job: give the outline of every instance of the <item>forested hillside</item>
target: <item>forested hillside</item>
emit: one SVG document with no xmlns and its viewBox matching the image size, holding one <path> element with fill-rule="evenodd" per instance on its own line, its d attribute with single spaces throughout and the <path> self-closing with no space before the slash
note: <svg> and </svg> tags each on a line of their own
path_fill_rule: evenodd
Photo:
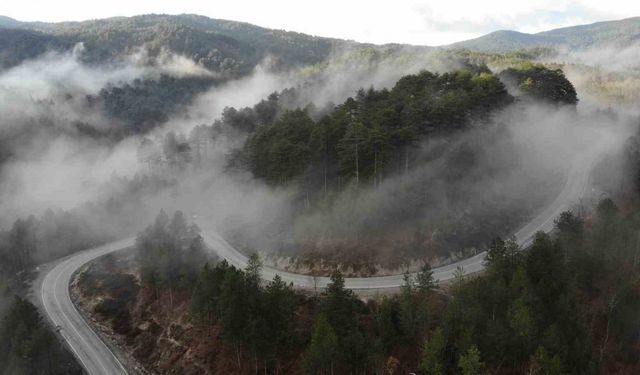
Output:
<svg viewBox="0 0 640 375">
<path fill-rule="evenodd" d="M 538 47 L 560 47 L 575 50 L 590 49 L 600 47 L 615 47 L 624 48 L 636 42 L 640 33 L 640 18 L 634 17 L 621 20 L 599 22 L 591 24 L 560 28 L 532 34 L 503 30 L 493 32 L 478 38 L 451 44 L 448 48 L 458 48 L 481 52 L 507 53 L 523 49 Z"/>
<path fill-rule="evenodd" d="M 578 101 L 577 93 L 574 87 L 565 77 L 563 72 L 559 69 L 552 70 L 540 65 L 525 63 L 523 65 L 503 70 L 499 75 L 500 79 L 513 89 L 521 97 L 538 101 L 542 101 L 553 104 L 564 104 L 575 105 Z"/>
<path fill-rule="evenodd" d="M 415 277 L 407 274 L 399 295 L 362 301 L 345 288 L 341 273 L 333 272 L 330 285 L 323 293 L 299 294 L 279 279 L 260 282 L 260 259 L 254 254 L 246 270 L 237 270 L 224 262 L 198 267 L 198 230 L 188 225 L 180 212 L 171 219 L 162 211 L 152 226 L 138 236 L 137 265 L 142 273 L 139 284 L 129 275 L 130 264 L 109 260 L 82 273 L 79 290 L 83 305 L 109 324 L 138 359 L 152 372 L 201 371 L 208 373 L 240 373 L 269 372 L 320 374 L 378 373 L 463 374 L 572 374 L 633 373 L 638 370 L 638 280 L 627 276 L 636 272 L 636 205 L 623 212 L 610 200 L 603 200 L 589 218 L 565 211 L 556 221 L 556 235 L 539 234 L 530 249 L 521 249 L 512 241 L 492 240 L 486 262 L 487 270 L 483 275 L 467 279 L 463 268 L 458 269 L 456 280 L 438 290 L 427 263 Z"/>
<path fill-rule="evenodd" d="M 127 54 L 135 52 L 136 48 L 146 47 L 153 56 L 164 49 L 183 55 L 211 70 L 231 75 L 245 74 L 267 57 L 275 58 L 284 68 L 317 63 L 327 58 L 335 49 L 356 46 L 354 42 L 311 36 L 299 33 L 267 29 L 241 22 L 211 19 L 206 17 L 186 14 L 177 16 L 161 15 L 151 15 L 80 22 L 48 23 L 27 23 L 9 20 L 0 23 L 0 40 L 4 40 L 3 51 L 12 52 L 11 59 L 0 60 L 5 67 L 12 66 L 23 60 L 18 57 L 33 57 L 42 52 L 42 43 L 25 43 L 30 35 L 32 40 L 37 37 L 47 41 L 50 49 L 56 50 L 67 49 L 75 43 L 83 42 L 87 48 L 86 61 L 94 64 L 117 60 Z M 9 28 L 21 28 L 23 38 L 17 38 L 16 31 Z M 41 33 L 27 33 L 26 30 L 34 30 Z"/>
<path fill-rule="evenodd" d="M 273 189 L 292 189 L 292 215 L 286 207 L 267 223 L 253 222 L 249 225 L 269 227 L 269 242 L 248 240 L 244 230 L 229 228 L 227 233 L 239 248 L 256 248 L 276 254 L 295 255 L 295 261 L 312 267 L 325 261 L 328 268 L 342 264 L 354 265 L 362 274 L 375 273 L 379 266 L 398 267 L 408 259 L 446 259 L 456 252 L 462 256 L 488 240 L 486 232 L 508 233 L 534 208 L 554 194 L 560 179 L 554 164 L 541 166 L 521 155 L 513 140 L 515 128 L 494 120 L 503 110 L 523 108 L 520 104 L 531 100 L 572 107 L 577 99 L 573 87 L 560 72 L 530 65 L 512 69 L 537 90 L 513 93 L 519 95 L 516 103 L 497 76 L 481 66 L 468 65 L 468 69 L 441 74 L 426 71 L 403 77 L 390 89 L 362 89 L 341 104 L 320 108 L 300 101 L 304 87 L 276 92 L 252 107 L 225 109 L 220 120 L 193 128 L 189 134 L 169 133 L 162 139 L 145 139 L 138 151 L 140 160 L 152 171 L 168 171 L 174 175 L 189 170 L 205 171 L 212 158 L 207 153 L 211 143 L 232 140 L 232 147 L 227 155 L 227 171 L 237 175 L 247 172 Z M 523 199 L 518 186 L 534 183 L 540 188 Z M 491 194 L 493 184 L 502 185 L 501 193 Z"/>
<path fill-rule="evenodd" d="M 24 374 L 60 375 L 75 374 L 79 375 L 83 373 L 80 365 L 76 362 L 71 353 L 58 343 L 54 331 L 50 331 L 43 321 L 41 316 L 36 307 L 26 300 L 15 297 L 0 319 L 0 373 L 13 375 Z"/>
<path fill-rule="evenodd" d="M 379 181 L 387 174 L 409 168 L 413 148 L 417 146 L 425 136 L 455 131 L 474 121 L 486 119 L 493 109 L 499 108 L 509 103 L 511 98 L 498 79 L 487 71 L 474 72 L 460 71 L 441 75 L 426 72 L 402 78 L 391 90 L 360 90 L 356 97 L 348 100 L 316 123 L 300 111 L 287 112 L 271 125 L 262 127 L 248 140 L 245 151 L 251 171 L 258 177 L 265 178 L 268 182 L 283 184 L 307 171 L 312 173 L 305 178 L 316 181 L 315 186 L 331 186 L 354 179 L 356 185 L 368 181 Z"/>
<path fill-rule="evenodd" d="M 62 50 L 69 50 L 73 47 L 74 42 L 70 40 L 50 35 L 37 31 L 18 29 L 4 29 L 0 27 L 0 70 L 15 66 L 26 60 L 35 58 L 49 51 Z"/>
<path fill-rule="evenodd" d="M 80 306 L 150 373 L 185 374 L 340 374 L 501 375 L 640 374 L 640 291 L 638 281 L 640 213 L 640 140 L 628 135 L 637 128 L 640 88 L 636 49 L 640 31 L 639 18 L 552 30 L 536 34 L 501 31 L 443 48 L 397 44 L 375 45 L 322 37 L 188 14 L 174 15 L 153 14 L 75 22 L 26 22 L 0 17 L 0 374 L 76 374 L 82 370 L 60 343 L 58 327 L 49 327 L 31 303 L 30 283 L 45 263 L 106 243 L 138 234 L 131 256 L 107 256 L 81 270 L 70 290 Z M 538 234 L 530 247 L 520 248 L 510 236 L 548 207 L 567 206 L 561 194 L 578 166 L 585 169 L 594 168 L 579 204 L 556 218 L 554 232 Z M 403 287 L 386 295 L 365 299 L 344 288 L 344 277 L 396 275 L 406 273 Z M 281 279 L 261 280 L 262 264 L 310 276 L 331 276 L 327 290 L 296 290 Z M 477 254 L 488 249 L 485 272 L 469 277 L 461 267 L 452 283 L 437 285 L 430 270 Z M 251 259 L 243 271 L 217 259 L 205 245 L 198 225 L 219 235 Z"/>
</svg>

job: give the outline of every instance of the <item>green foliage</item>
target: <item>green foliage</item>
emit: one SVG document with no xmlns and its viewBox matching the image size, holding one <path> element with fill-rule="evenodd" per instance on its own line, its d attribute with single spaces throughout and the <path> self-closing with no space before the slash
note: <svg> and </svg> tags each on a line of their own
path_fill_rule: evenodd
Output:
<svg viewBox="0 0 640 375">
<path fill-rule="evenodd" d="M 247 144 L 250 163 L 250 167 L 258 177 L 263 178 L 272 183 L 282 184 L 299 175 L 305 170 L 310 160 L 310 150 L 308 145 L 313 127 L 313 122 L 304 111 L 300 109 L 286 112 L 273 125 L 261 127 Z"/>
<path fill-rule="evenodd" d="M 317 317 L 313 328 L 313 332 L 310 345 L 305 354 L 304 361 L 304 365 L 305 373 L 310 374 L 333 374 L 334 364 L 338 354 L 338 337 L 324 316 L 322 314 Z"/>
<path fill-rule="evenodd" d="M 485 274 L 459 283 L 446 295 L 433 292 L 432 270 L 426 264 L 416 276 L 407 273 L 400 294 L 364 304 L 346 287 L 342 274 L 336 270 L 322 295 L 312 298 L 295 295 L 291 285 L 287 285 L 278 277 L 266 284 L 260 281 L 261 261 L 253 255 L 245 272 L 224 264 L 203 267 L 191 290 L 191 311 L 196 324 L 218 324 L 221 341 L 236 353 L 239 369 L 243 368 L 242 361 L 248 361 L 268 373 L 278 371 L 283 364 L 298 360 L 304 371 L 311 374 L 348 373 L 370 373 L 382 369 L 387 358 L 387 366 L 396 366 L 399 357 L 403 371 L 414 371 L 418 368 L 426 374 L 530 373 L 535 374 L 595 374 L 599 368 L 622 365 L 632 368 L 637 361 L 637 333 L 640 328 L 640 290 L 637 278 L 629 277 L 638 268 L 633 259 L 637 251 L 638 214 L 625 215 L 610 199 L 600 203 L 590 226 L 581 225 L 582 219 L 571 213 L 563 213 L 556 222 L 560 229 L 556 236 L 538 233 L 529 249 L 520 249 L 514 240 L 495 239 L 489 246 Z M 182 220 L 160 215 L 154 224 L 178 232 L 186 230 Z M 596 283 L 587 281 L 586 274 L 598 279 Z"/>
<path fill-rule="evenodd" d="M 376 332 L 381 341 L 383 350 L 385 355 L 390 354 L 393 349 L 402 341 L 402 334 L 400 326 L 400 321 L 398 307 L 395 300 L 385 297 L 384 297 L 377 309 L 375 317 L 376 321 Z"/>
<path fill-rule="evenodd" d="M 339 336 L 343 336 L 348 332 L 350 328 L 356 325 L 356 314 L 358 302 L 351 290 L 345 288 L 343 275 L 336 269 L 330 276 L 331 281 L 323 294 L 322 310 L 327 320 L 335 330 Z"/>
<path fill-rule="evenodd" d="M 422 350 L 422 355 L 420 363 L 420 368 L 428 374 L 431 375 L 439 375 L 445 373 L 446 366 L 443 358 L 446 345 L 446 340 L 443 332 L 441 328 L 438 328 L 432 332 L 429 338 L 426 342 Z"/>
<path fill-rule="evenodd" d="M 266 288 L 265 305 L 264 312 L 267 325 L 267 337 L 269 341 L 267 357 L 271 360 L 276 360 L 280 358 L 294 347 L 297 342 L 296 337 L 296 330 L 294 313 L 296 305 L 295 295 L 291 285 L 287 285 L 277 274 Z"/>
<path fill-rule="evenodd" d="M 566 104 L 575 105 L 578 101 L 577 94 L 575 88 L 560 69 L 552 70 L 540 64 L 525 63 L 518 67 L 506 69 L 500 73 L 499 77 L 510 85 L 518 88 L 524 97 L 531 98 L 555 104 Z"/>
<path fill-rule="evenodd" d="M 632 339 L 624 332 L 640 329 L 640 319 L 622 311 L 631 311 L 639 304 L 625 297 L 624 308 L 620 307 L 621 295 L 628 293 L 639 296 L 637 279 L 624 276 L 634 272 L 633 256 L 636 252 L 638 224 L 636 213 L 625 217 L 611 200 L 603 200 L 596 209 L 596 218 L 589 227 L 585 226 L 581 218 L 570 212 L 562 213 L 556 221 L 557 236 L 538 233 L 529 249 L 520 250 L 514 241 L 494 240 L 489 247 L 486 262 L 487 271 L 485 276 L 467 282 L 456 288 L 440 326 L 453 349 L 445 351 L 443 360 L 449 370 L 456 351 L 458 366 L 474 347 L 478 349 L 487 368 L 494 368 L 500 364 L 502 371 L 513 372 L 527 371 L 533 374 L 596 374 L 597 362 L 607 362 L 607 352 L 593 350 L 604 345 L 605 336 L 625 348 Z M 615 323 L 627 328 L 616 330 L 615 338 L 611 336 L 611 327 Z M 637 353 L 627 359 L 629 365 L 638 358 Z M 594 356 L 602 352 L 603 359 Z M 428 363 L 438 363 L 431 358 Z M 608 325 L 609 337 L 605 334 Z"/>
<path fill-rule="evenodd" d="M 265 370 L 279 368 L 281 361 L 289 355 L 298 343 L 294 313 L 296 306 L 295 295 L 291 285 L 285 284 L 278 275 L 265 286 L 261 281 L 261 261 L 255 253 L 250 259 L 245 271 L 241 271 L 222 262 L 213 267 L 206 265 L 201 270 L 192 293 L 191 306 L 191 314 L 202 324 L 211 324 L 217 322 L 220 326 L 220 336 L 224 343 L 232 347 L 236 351 L 238 358 L 244 353 L 250 354 L 257 363 L 263 363 Z"/>
<path fill-rule="evenodd" d="M 584 224 L 583 220 L 576 215 L 571 211 L 563 211 L 560 215 L 554 222 L 555 228 L 559 231 L 561 238 L 566 238 L 566 241 L 579 242 L 582 237 L 584 233 Z"/>
<path fill-rule="evenodd" d="M 136 242 L 136 258 L 140 265 L 143 282 L 150 285 L 163 287 L 171 290 L 183 286 L 189 286 L 195 283 L 195 271 L 204 258 L 204 243 L 199 234 L 199 228 L 194 224 L 188 225 L 182 212 L 177 210 L 171 219 L 162 209 L 152 225 L 138 235 Z"/>
<path fill-rule="evenodd" d="M 481 375 L 482 373 L 483 364 L 481 361 L 480 352 L 476 346 L 471 346 L 465 353 L 461 355 L 458 361 L 458 367 L 461 369 L 462 375 Z"/>
<path fill-rule="evenodd" d="M 416 286 L 419 292 L 423 294 L 423 295 L 427 295 L 431 292 L 438 288 L 437 282 L 433 276 L 433 272 L 429 263 L 425 262 L 418 272 L 416 276 Z"/>
<path fill-rule="evenodd" d="M 65 38 L 61 38 L 35 31 L 30 30 L 10 29 L 4 29 L 0 27 L 0 70 L 10 68 L 15 66 L 26 60 L 35 58 L 51 50 L 64 50 L 73 48 L 73 42 Z"/>
<path fill-rule="evenodd" d="M 418 74 L 405 76 L 396 83 L 392 90 L 360 90 L 354 98 L 350 98 L 336 107 L 316 123 L 301 110 L 285 112 L 274 124 L 259 127 L 246 143 L 244 152 L 249 162 L 249 167 L 254 174 L 274 184 L 283 184 L 295 179 L 303 179 L 309 187 L 315 181 L 324 181 L 316 187 L 339 186 L 355 180 L 356 184 L 370 179 L 377 183 L 386 175 L 409 169 L 414 159 L 412 151 L 419 141 L 436 132 L 449 132 L 462 128 L 472 121 L 485 118 L 494 110 L 511 102 L 511 98 L 497 77 L 484 71 L 474 73 L 463 70 L 440 75 L 424 71 Z"/>
<path fill-rule="evenodd" d="M 58 341 L 54 334 L 47 329 L 35 306 L 19 297 L 15 297 L 8 310 L 0 322 L 0 374 L 61 374 L 82 374 L 82 370 L 72 357 Z"/>
<path fill-rule="evenodd" d="M 10 44 L 11 50 L 16 56 L 33 57 L 45 51 L 44 46 L 59 50 L 69 50 L 76 42 L 83 42 L 86 49 L 82 59 L 90 63 L 121 60 L 123 56 L 138 48 L 147 47 L 149 57 L 155 57 L 167 50 L 187 57 L 210 70 L 229 76 L 235 76 L 248 73 L 265 58 L 270 57 L 282 67 L 291 67 L 317 63 L 325 59 L 332 52 L 334 47 L 347 47 L 353 43 L 334 39 L 320 38 L 298 33 L 267 29 L 245 23 L 213 19 L 201 16 L 183 14 L 185 15 L 144 15 L 126 18 L 122 17 L 81 22 L 57 23 L 18 23 L 21 28 L 37 30 L 47 34 L 30 36 L 34 43 L 30 46 L 19 40 Z M 11 30 L 0 28 L 0 42 L 3 34 Z M 22 60 L 15 59 L 10 61 L 16 64 Z"/>
<path fill-rule="evenodd" d="M 524 33 L 508 30 L 499 30 L 475 39 L 454 43 L 451 47 L 467 49 L 477 51 L 500 53 L 518 54 L 533 58 L 551 54 L 556 56 L 558 50 L 594 50 L 605 45 L 630 45 L 635 41 L 640 30 L 640 24 L 637 17 L 620 20 L 608 21 L 590 24 L 559 28 L 533 34 Z"/>
<path fill-rule="evenodd" d="M 67 212 L 47 210 L 41 217 L 30 216 L 25 219 L 17 219 L 9 230 L 0 230 L 0 279 L 12 277 L 19 272 L 24 271 L 37 264 L 55 259 L 77 251 L 86 249 L 106 241 L 110 238 L 108 234 L 98 228 L 79 210 Z M 103 212 L 104 207 L 92 206 L 94 217 L 99 217 Z M 114 211 L 118 210 L 113 207 Z"/>
<path fill-rule="evenodd" d="M 164 74 L 158 79 L 137 79 L 132 82 L 121 85 L 110 85 L 102 89 L 96 97 L 91 96 L 87 98 L 91 105 L 96 106 L 100 104 L 108 118 L 122 121 L 125 127 L 116 131 L 116 136 L 144 133 L 167 121 L 170 115 L 189 104 L 196 95 L 202 93 L 216 83 L 214 79 L 207 77 L 175 77 Z"/>
<path fill-rule="evenodd" d="M 427 315 L 426 298 L 430 289 L 423 289 L 421 285 L 416 286 L 413 276 L 407 272 L 404 276 L 404 283 L 401 289 L 398 301 L 398 314 L 399 326 L 403 334 L 404 339 L 410 342 L 415 342 L 422 334 L 427 322 Z"/>
<path fill-rule="evenodd" d="M 564 375 L 568 373 L 562 370 L 562 364 L 559 355 L 553 355 L 547 352 L 547 350 L 543 347 L 539 347 L 536 352 L 534 361 L 531 367 L 531 374 L 538 375 Z"/>
</svg>

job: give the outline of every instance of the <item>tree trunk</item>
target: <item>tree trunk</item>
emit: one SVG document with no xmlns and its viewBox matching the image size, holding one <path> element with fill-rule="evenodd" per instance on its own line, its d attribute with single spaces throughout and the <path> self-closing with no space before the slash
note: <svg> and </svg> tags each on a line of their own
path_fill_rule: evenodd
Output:
<svg viewBox="0 0 640 375">
<path fill-rule="evenodd" d="M 599 363 L 602 364 L 602 363 L 608 342 L 609 337 L 610 333 L 610 326 L 612 314 L 616 306 L 617 302 L 616 303 L 617 295 L 618 294 L 614 294 L 611 298 L 611 299 L 609 303 L 609 310 L 607 320 L 607 324 L 606 328 L 605 337 L 602 345 L 600 351 L 599 359 Z"/>
<path fill-rule="evenodd" d="M 374 153 L 374 188 L 378 187 L 377 186 L 377 149 Z"/>
<path fill-rule="evenodd" d="M 408 174 L 409 166 L 409 147 L 407 146 L 405 146 L 405 174 Z"/>
<path fill-rule="evenodd" d="M 358 143 L 356 140 L 355 154 L 356 180 L 356 187 L 360 186 L 359 185 L 359 162 L 358 147 Z"/>
<path fill-rule="evenodd" d="M 636 268 L 638 264 L 638 256 L 640 252 L 640 233 L 639 231 L 636 243 L 636 250 L 634 256 L 633 267 Z"/>
<path fill-rule="evenodd" d="M 608 342 L 610 330 L 610 322 L 611 320 L 609 315 L 607 322 L 605 337 L 604 341 L 601 347 L 599 357 L 599 362 L 601 365 L 603 360 L 606 349 L 606 347 Z"/>
<path fill-rule="evenodd" d="M 240 354 L 239 350 L 239 346 L 236 342 L 235 344 L 236 353 L 237 365 L 238 365 L 238 369 L 241 370 Z"/>
<path fill-rule="evenodd" d="M 327 191 L 327 159 L 325 156 L 324 165 L 324 195 L 326 199 Z"/>
<path fill-rule="evenodd" d="M 170 301 L 170 309 L 173 310 L 173 294 L 171 286 L 169 289 Z"/>
</svg>

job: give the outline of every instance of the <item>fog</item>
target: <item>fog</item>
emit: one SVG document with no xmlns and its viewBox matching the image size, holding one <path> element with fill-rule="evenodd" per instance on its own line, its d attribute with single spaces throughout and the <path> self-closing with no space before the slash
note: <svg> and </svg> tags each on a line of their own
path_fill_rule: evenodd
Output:
<svg viewBox="0 0 640 375">
<path fill-rule="evenodd" d="M 632 114 L 637 116 L 639 112 L 636 104 L 640 98 L 640 43 L 636 42 L 626 46 L 612 45 L 599 46 L 580 50 L 557 47 L 555 53 L 541 59 L 542 62 L 561 66 L 562 70 L 578 91 L 582 107 L 587 107 L 605 109 L 611 108 L 619 112 Z"/>
<path fill-rule="evenodd" d="M 552 57 L 552 61 L 567 63 L 588 65 L 602 69 L 607 72 L 626 72 L 637 71 L 640 67 L 638 63 L 640 59 L 640 41 L 629 45 L 620 46 L 616 45 L 610 45 L 600 46 L 579 50 L 573 50 L 566 48 L 558 48 L 557 54 Z"/>
<path fill-rule="evenodd" d="M 153 171 L 161 184 L 150 189 L 141 178 L 152 173 L 139 159 L 138 148 L 144 136 L 159 145 L 170 130 L 188 134 L 195 125 L 212 124 L 226 107 L 252 106 L 273 92 L 290 87 L 299 88 L 294 107 L 312 103 L 318 108 L 343 101 L 360 87 L 390 88 L 401 76 L 425 69 L 441 72 L 461 67 L 455 60 L 437 52 L 390 47 L 386 52 L 357 51 L 346 54 L 338 50 L 328 63 L 292 71 L 277 71 L 268 58 L 248 76 L 214 86 L 149 134 L 130 136 L 117 141 L 82 137 L 71 124 L 84 121 L 105 129 L 122 125 L 106 118 L 100 109 L 87 106 L 85 96 L 97 94 L 104 87 L 167 74 L 178 77 L 215 75 L 183 57 L 164 52 L 152 60 L 143 49 L 108 68 L 81 64 L 82 45 L 69 54 L 50 54 L 0 73 L 0 131 L 11 139 L 12 156 L 0 168 L 0 208 L 4 214 L 1 223 L 4 228 L 17 218 L 41 214 L 48 209 L 80 210 L 90 216 L 86 203 L 125 202 L 126 221 L 104 213 L 93 221 L 108 228 L 111 235 L 130 235 L 147 225 L 162 207 L 168 211 L 183 210 L 203 228 L 217 230 L 243 248 L 274 254 L 290 254 L 303 250 L 310 253 L 352 248 L 355 257 L 371 246 L 377 254 L 365 260 L 385 266 L 398 266 L 390 260 L 403 250 L 409 258 L 428 255 L 441 264 L 451 259 L 446 253 L 454 245 L 467 252 L 493 235 L 507 236 L 558 192 L 569 164 L 600 158 L 604 153 L 619 149 L 633 131 L 634 119 L 623 115 L 617 118 L 593 112 L 593 108 L 580 104 L 578 110 L 537 105 L 515 105 L 495 115 L 490 122 L 476 125 L 456 135 L 428 138 L 418 149 L 409 173 L 389 176 L 380 186 L 365 185 L 335 193 L 327 205 L 312 211 L 299 210 L 299 192 L 295 186 L 275 188 L 253 178 L 248 172 L 227 171 L 227 155 L 245 141 L 246 134 L 224 128 L 208 145 L 207 159 L 200 166 L 190 165 L 180 171 L 165 166 Z M 467 242 L 455 239 L 462 230 L 474 234 Z M 468 165 L 464 158 L 469 153 L 475 159 Z M 483 215 L 491 219 L 478 223 Z"/>
<path fill-rule="evenodd" d="M 203 70 L 184 57 L 162 54 L 151 62 L 141 50 L 118 65 L 103 67 L 88 66 L 81 63 L 80 58 L 84 47 L 80 44 L 70 53 L 50 53 L 4 72 L 0 73 L 0 131 L 3 138 L 4 152 L 11 152 L 10 159 L 1 167 L 0 206 L 4 214 L 2 219 L 4 225 L 19 217 L 40 213 L 50 208 L 70 209 L 98 197 L 104 183 L 114 176 L 132 176 L 137 171 L 136 154 L 137 140 L 129 139 L 116 143 L 81 136 L 75 126 L 79 123 L 88 123 L 95 128 L 104 129 L 121 126 L 112 120 L 106 119 L 100 110 L 87 105 L 86 96 L 96 94 L 103 88 L 110 84 L 120 85 L 141 78 L 152 79 L 164 74 L 202 74 Z"/>
<path fill-rule="evenodd" d="M 613 149 L 617 151 L 633 132 L 635 123 L 632 119 L 616 120 L 593 113 L 579 114 L 573 109 L 530 104 L 510 108 L 497 115 L 491 124 L 471 129 L 456 136 L 437 137 L 425 142 L 421 149 L 424 161 L 406 174 L 387 179 L 378 188 L 366 187 L 344 192 L 326 209 L 306 215 L 297 221 L 292 238 L 313 257 L 316 251 L 330 260 L 347 259 L 354 263 L 373 262 L 384 272 L 402 272 L 406 264 L 399 263 L 398 258 L 417 266 L 421 257 L 427 257 L 433 265 L 445 264 L 478 251 L 495 236 L 507 238 L 550 203 L 561 190 L 570 166 L 584 164 L 586 169 Z M 436 159 L 425 156 L 434 153 L 434 149 L 439 149 Z M 465 162 L 466 155 L 473 155 L 473 162 Z M 350 256 L 340 255 L 337 251 L 350 252 Z M 394 267 L 388 271 L 383 267 Z"/>
</svg>

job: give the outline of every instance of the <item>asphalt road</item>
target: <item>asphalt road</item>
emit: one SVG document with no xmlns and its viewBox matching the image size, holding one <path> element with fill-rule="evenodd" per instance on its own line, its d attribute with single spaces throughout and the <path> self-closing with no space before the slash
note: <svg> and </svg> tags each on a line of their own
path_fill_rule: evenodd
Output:
<svg viewBox="0 0 640 375">
<path fill-rule="evenodd" d="M 69 291 L 69 287 L 73 274 L 86 263 L 108 253 L 133 246 L 135 239 L 131 238 L 87 250 L 61 260 L 51 268 L 41 280 L 40 291 L 40 298 L 46 314 L 59 333 L 63 337 L 78 360 L 89 374 L 128 374 L 121 363 L 107 346 L 89 326 L 71 301 Z"/>
<path fill-rule="evenodd" d="M 563 188 L 553 202 L 514 234 L 517 242 L 521 247 L 526 247 L 532 242 L 535 235 L 538 231 L 549 232 L 554 228 L 554 221 L 562 212 L 567 210 L 583 196 L 588 183 L 589 167 L 580 165 L 574 164 L 569 171 Z M 221 257 L 225 259 L 231 264 L 239 268 L 246 268 L 248 257 L 242 254 L 235 249 L 225 240 L 214 232 L 208 231 L 202 232 L 206 244 Z M 318 288 L 324 288 L 330 281 L 328 277 L 315 277 L 288 272 L 265 266 L 262 271 L 262 275 L 265 280 L 271 280 L 277 274 L 287 283 L 292 282 L 296 287 L 309 289 Z M 350 289 L 357 290 L 370 290 L 396 288 L 401 286 L 404 282 L 404 274 L 384 276 L 355 278 L 345 278 L 345 286 Z M 454 273 L 458 267 L 462 267 L 465 274 L 471 274 L 482 270 L 486 252 L 481 252 L 475 256 L 444 266 L 433 269 L 434 278 L 440 281 L 446 281 L 454 278 Z M 587 165 L 590 163 L 581 163 Z"/>
<path fill-rule="evenodd" d="M 127 372 L 114 354 L 88 325 L 72 303 L 69 294 L 69 287 L 73 274 L 85 264 L 101 256 L 118 250 L 122 250 L 133 246 L 136 241 L 133 237 L 80 252 L 61 260 L 50 267 L 44 277 L 40 278 L 40 297 L 44 310 L 54 326 L 58 326 L 60 333 L 89 374 L 122 374 Z M 588 182 L 588 168 L 584 166 L 574 165 L 569 172 L 563 189 L 553 202 L 528 223 L 515 233 L 516 240 L 522 246 L 529 245 L 537 231 L 547 232 L 553 229 L 554 219 L 563 211 L 568 209 L 582 197 Z M 212 231 L 204 230 L 202 234 L 209 249 L 236 267 L 245 268 L 248 258 L 233 248 L 228 242 Z M 356 290 L 379 290 L 400 287 L 403 282 L 403 275 L 357 278 L 345 278 L 345 287 Z M 324 288 L 330 280 L 326 277 L 314 277 L 282 271 L 271 267 L 263 267 L 263 279 L 270 280 L 278 273 L 284 281 L 293 283 L 297 288 Z M 486 253 L 482 252 L 470 258 L 446 266 L 434 268 L 434 277 L 440 281 L 453 280 L 455 271 L 460 265 L 467 275 L 483 270 L 483 261 Z"/>
</svg>

